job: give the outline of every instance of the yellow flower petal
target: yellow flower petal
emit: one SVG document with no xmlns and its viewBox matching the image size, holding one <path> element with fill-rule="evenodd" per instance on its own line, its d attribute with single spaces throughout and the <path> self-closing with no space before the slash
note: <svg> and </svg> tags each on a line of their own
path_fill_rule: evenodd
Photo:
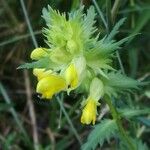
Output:
<svg viewBox="0 0 150 150">
<path fill-rule="evenodd" d="M 85 106 L 82 112 L 81 121 L 81 123 L 86 124 L 90 124 L 92 121 L 93 126 L 95 123 L 96 119 L 97 107 L 97 103 L 94 99 L 90 98 L 88 98 Z"/>
<path fill-rule="evenodd" d="M 32 58 L 30 59 L 37 60 L 41 58 L 47 54 L 46 49 L 44 48 L 38 48 L 34 49 L 31 53 L 30 57 Z"/>
<path fill-rule="evenodd" d="M 80 57 L 78 57 L 74 58 L 68 68 L 66 69 L 65 73 L 65 77 L 68 87 L 68 91 L 67 89 L 68 94 L 71 90 L 73 90 L 79 86 L 82 81 L 83 78 L 85 74 L 86 62 L 85 58 L 82 56 Z"/>
<path fill-rule="evenodd" d="M 38 79 L 38 81 L 45 77 L 47 77 L 52 74 L 52 70 L 49 70 L 45 71 L 45 69 L 43 69 L 35 68 L 34 70 L 33 68 L 33 73 Z"/>
<path fill-rule="evenodd" d="M 37 85 L 36 92 L 42 94 L 42 98 L 48 98 L 46 99 L 52 98 L 53 95 L 61 91 L 62 89 L 63 91 L 66 87 L 66 83 L 65 81 L 62 77 L 55 75 L 51 75 L 47 77 L 45 77 L 39 81 Z"/>
<path fill-rule="evenodd" d="M 78 76 L 77 71 L 74 64 L 71 64 L 67 69 L 65 73 L 66 83 L 67 81 L 68 88 L 75 89 L 77 87 L 78 83 Z"/>
</svg>

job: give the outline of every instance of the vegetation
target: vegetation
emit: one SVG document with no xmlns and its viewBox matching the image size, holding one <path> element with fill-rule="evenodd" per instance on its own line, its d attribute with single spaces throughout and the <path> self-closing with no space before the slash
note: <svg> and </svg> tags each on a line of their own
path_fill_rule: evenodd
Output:
<svg viewBox="0 0 150 150">
<path fill-rule="evenodd" d="M 21 1 L 2 0 L 0 6 L 1 21 L 0 26 L 1 33 L 0 38 L 0 105 L 1 117 L 0 128 L 0 149 L 9 150 L 9 149 L 18 150 L 30 149 L 41 150 L 60 150 L 75 149 L 89 150 L 93 149 L 136 150 L 148 150 L 150 146 L 149 139 L 150 114 L 149 103 L 150 94 L 149 83 L 150 71 L 149 58 L 149 36 L 150 4 L 148 0 L 142 1 L 122 1 L 118 0 L 112 1 L 108 0 L 104 1 L 86 0 L 81 1 L 77 0 L 70 1 L 64 0 L 40 1 L 37 3 L 32 0 L 27 1 L 19 0 Z M 36 68 L 34 70 L 32 75 L 32 68 Z M 66 12 L 66 19 L 63 13 Z M 30 57 L 33 59 L 32 63 Z"/>
</svg>

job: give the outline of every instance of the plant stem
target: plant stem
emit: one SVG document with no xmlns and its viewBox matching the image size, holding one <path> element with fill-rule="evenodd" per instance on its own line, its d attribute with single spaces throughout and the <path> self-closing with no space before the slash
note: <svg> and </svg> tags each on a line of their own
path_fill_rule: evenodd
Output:
<svg viewBox="0 0 150 150">
<path fill-rule="evenodd" d="M 20 0 L 21 6 L 22 7 L 25 18 L 29 31 L 34 45 L 37 49 L 38 46 L 37 41 L 36 41 L 32 27 L 30 22 L 26 8 L 24 2 L 24 0 Z"/>
<path fill-rule="evenodd" d="M 121 122 L 120 117 L 116 109 L 113 105 L 111 99 L 107 96 L 106 95 L 105 100 L 109 107 L 114 120 L 116 120 L 117 125 L 120 132 L 120 134 L 124 142 L 128 144 L 128 148 L 131 150 L 135 150 L 135 148 L 133 144 L 131 142 L 127 134 L 126 133 L 126 132 L 123 127 Z"/>
<path fill-rule="evenodd" d="M 74 134 L 80 145 L 82 145 L 82 143 L 80 137 L 77 132 L 73 124 L 68 115 L 68 114 L 65 109 L 59 96 L 56 96 L 56 99 L 59 104 L 61 109 L 62 109 L 62 111 L 64 114 L 68 122 L 68 123 L 70 126 Z"/>
</svg>

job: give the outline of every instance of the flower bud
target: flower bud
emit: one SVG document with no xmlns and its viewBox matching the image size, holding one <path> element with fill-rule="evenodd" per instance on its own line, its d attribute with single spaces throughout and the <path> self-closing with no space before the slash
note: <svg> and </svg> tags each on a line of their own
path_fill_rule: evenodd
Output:
<svg viewBox="0 0 150 150">
<path fill-rule="evenodd" d="M 38 60 L 43 57 L 47 55 L 46 49 L 44 48 L 38 48 L 34 49 L 31 53 L 30 57 L 32 58 L 30 59 L 37 60 Z"/>
<path fill-rule="evenodd" d="M 91 83 L 90 88 L 90 96 L 96 100 L 97 101 L 103 96 L 104 92 L 104 87 L 103 83 L 100 79 L 96 78 L 94 78 Z"/>
</svg>

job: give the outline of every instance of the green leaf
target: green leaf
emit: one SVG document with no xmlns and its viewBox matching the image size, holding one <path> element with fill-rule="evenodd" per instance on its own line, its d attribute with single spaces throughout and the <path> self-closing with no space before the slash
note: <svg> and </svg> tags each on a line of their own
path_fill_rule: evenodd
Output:
<svg viewBox="0 0 150 150">
<path fill-rule="evenodd" d="M 118 109 L 119 113 L 120 111 L 121 116 L 125 117 L 126 118 L 130 118 L 142 115 L 150 114 L 150 108 L 138 109 L 133 109 L 135 110 L 127 108 L 126 108 L 124 109 Z"/>
<path fill-rule="evenodd" d="M 117 129 L 117 125 L 115 121 L 116 120 L 104 119 L 106 120 L 102 120 L 101 123 L 97 124 L 99 125 L 94 126 L 94 128 L 88 137 L 87 141 L 86 143 L 82 145 L 81 149 L 83 150 L 87 150 L 96 149 L 96 147 L 99 143 L 101 147 L 106 139 L 108 142 L 110 138 L 116 133 Z"/>
<path fill-rule="evenodd" d="M 29 63 L 26 63 L 21 65 L 16 69 L 25 69 L 38 68 L 48 68 L 46 67 L 50 64 L 50 60 L 47 56 L 46 58 L 41 59 L 37 61 Z"/>
<path fill-rule="evenodd" d="M 124 23 L 126 18 L 123 18 L 119 20 L 116 24 L 113 29 L 110 33 L 106 39 L 106 41 L 109 41 L 113 39 L 115 35 L 119 32 L 118 30 L 123 23 Z"/>
<path fill-rule="evenodd" d="M 64 23 L 65 20 L 66 22 L 66 18 L 65 14 L 63 14 L 61 15 L 59 11 L 53 10 L 48 4 L 48 8 L 46 9 L 47 8 L 43 8 L 42 13 L 42 17 L 45 19 L 47 26 L 57 25 L 61 25 L 59 24 Z"/>
<path fill-rule="evenodd" d="M 92 36 L 90 35 L 92 34 L 96 31 L 96 27 L 93 26 L 95 22 L 95 19 L 94 21 L 96 14 L 93 6 L 91 6 L 87 11 L 87 15 L 84 16 L 83 24 L 82 27 L 83 25 L 84 34 L 88 37 Z"/>
<path fill-rule="evenodd" d="M 142 141 L 138 139 L 136 139 L 130 138 L 130 142 L 131 141 L 135 148 L 135 150 L 148 150 L 148 148 L 146 144 L 144 143 L 142 143 Z M 121 141 L 120 145 L 119 150 L 127 150 L 128 149 L 127 145 L 124 145 L 126 144 Z"/>
<path fill-rule="evenodd" d="M 138 85 L 139 87 L 140 83 L 139 81 L 138 83 L 138 81 L 126 76 L 127 75 L 124 75 L 119 72 L 115 73 L 117 72 L 111 72 L 107 74 L 107 75 L 109 79 L 107 83 L 108 83 L 108 85 L 118 88 L 125 89 L 129 89 L 133 88 L 136 89 Z"/>
<path fill-rule="evenodd" d="M 142 84 L 139 82 L 138 81 L 126 76 L 126 75 L 121 74 L 120 72 L 116 72 L 112 71 L 113 72 L 107 73 L 106 74 L 108 78 L 109 79 L 107 79 L 103 77 L 102 76 L 102 80 L 104 84 L 104 89 L 105 93 L 109 96 L 110 96 L 114 95 L 112 96 L 116 97 L 118 93 L 122 93 L 127 91 L 131 91 L 133 89 L 138 89 L 138 85 L 139 86 Z"/>
</svg>

